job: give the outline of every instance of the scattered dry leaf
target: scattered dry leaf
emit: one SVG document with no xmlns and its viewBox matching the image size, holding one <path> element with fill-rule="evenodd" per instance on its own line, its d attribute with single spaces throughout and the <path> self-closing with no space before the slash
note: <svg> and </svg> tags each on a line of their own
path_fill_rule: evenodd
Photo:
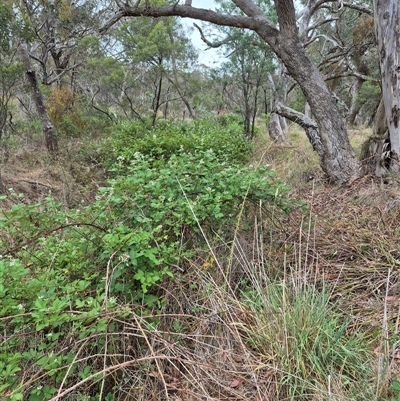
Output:
<svg viewBox="0 0 400 401">
<path fill-rule="evenodd" d="M 231 388 L 235 388 L 241 385 L 242 383 L 242 381 L 236 380 L 235 380 L 231 382 L 230 386 Z"/>
</svg>

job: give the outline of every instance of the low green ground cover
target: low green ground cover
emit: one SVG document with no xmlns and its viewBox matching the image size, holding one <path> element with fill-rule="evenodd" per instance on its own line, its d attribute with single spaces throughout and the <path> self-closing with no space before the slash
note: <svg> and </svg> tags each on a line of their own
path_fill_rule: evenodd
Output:
<svg viewBox="0 0 400 401">
<path fill-rule="evenodd" d="M 207 249 L 205 238 L 217 238 L 229 242 L 234 238 L 238 216 L 255 205 L 265 211 L 275 207 L 285 211 L 298 206 L 286 198 L 287 188 L 266 168 L 256 168 L 245 164 L 251 153 L 251 144 L 241 135 L 239 126 L 214 126 L 208 122 L 174 125 L 167 123 L 151 128 L 135 125 L 120 127 L 101 153 L 112 177 L 99 191 L 95 202 L 77 209 L 66 209 L 50 197 L 39 203 L 28 205 L 14 193 L 14 207 L 1 212 L 0 220 L 2 253 L 0 261 L 0 328 L 4 335 L 0 348 L 0 399 L 36 401 L 50 399 L 78 382 L 81 394 L 92 394 L 90 399 L 112 399 L 113 385 L 104 386 L 106 375 L 98 357 L 109 359 L 109 354 L 122 354 L 121 344 L 109 344 L 108 335 L 121 329 L 118 319 L 125 320 L 133 313 L 143 318 L 148 330 L 155 329 L 160 320 L 152 315 L 165 305 L 165 295 L 158 285 L 165 280 L 174 280 L 180 266 L 200 250 Z"/>
</svg>

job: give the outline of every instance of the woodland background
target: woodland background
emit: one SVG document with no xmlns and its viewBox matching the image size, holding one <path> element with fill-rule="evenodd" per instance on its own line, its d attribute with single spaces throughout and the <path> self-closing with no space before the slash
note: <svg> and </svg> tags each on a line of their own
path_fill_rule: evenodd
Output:
<svg viewBox="0 0 400 401">
<path fill-rule="evenodd" d="M 372 1 L 296 2 L 296 14 L 318 2 L 309 22 L 306 51 L 324 77 L 365 173 L 341 186 L 333 186 L 309 140 L 311 135 L 291 120 L 311 122 L 310 128 L 318 130 L 301 89 L 271 50 L 254 32 L 196 22 L 195 32 L 224 55 L 214 68 L 203 64 L 189 38 L 193 35 L 178 17 L 125 17 L 105 30 L 100 29 L 127 5 L 93 0 L 19 1 L 5 0 L 0 8 L 0 400 L 259 400 L 399 400 L 399 248 L 400 189 L 390 141 L 381 113 L 382 83 Z M 271 22 L 278 23 L 275 4 L 263 0 L 257 3 Z M 239 13 L 232 1 L 216 1 L 219 12 L 229 15 Z M 155 8 L 169 5 L 161 0 L 147 3 Z"/>
</svg>

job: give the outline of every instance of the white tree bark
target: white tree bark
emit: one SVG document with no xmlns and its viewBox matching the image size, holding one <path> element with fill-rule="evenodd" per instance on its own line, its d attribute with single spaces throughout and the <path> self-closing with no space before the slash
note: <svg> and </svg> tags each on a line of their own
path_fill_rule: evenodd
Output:
<svg viewBox="0 0 400 401">
<path fill-rule="evenodd" d="M 285 104 L 286 100 L 288 81 L 284 74 L 283 68 L 281 68 L 280 74 L 276 76 L 274 81 L 274 77 L 270 75 L 269 78 L 272 95 L 271 96 L 271 111 L 270 119 L 268 125 L 268 130 L 270 138 L 274 141 L 281 143 L 286 142 L 288 137 L 287 126 L 285 118 L 279 115 L 274 111 L 277 103 L 281 103 Z"/>
<path fill-rule="evenodd" d="M 272 140 L 278 143 L 282 143 L 286 142 L 287 138 L 287 133 L 282 126 L 281 123 L 283 120 L 276 112 L 272 112 L 268 123 L 268 129 L 269 135 L 271 139 Z"/>
<path fill-rule="evenodd" d="M 400 171 L 400 65 L 400 9 L 399 0 L 374 0 L 374 16 L 376 36 L 377 37 L 381 71 L 383 99 L 388 129 L 389 133 L 391 156 L 391 163 L 389 169 L 396 172 Z"/>
</svg>

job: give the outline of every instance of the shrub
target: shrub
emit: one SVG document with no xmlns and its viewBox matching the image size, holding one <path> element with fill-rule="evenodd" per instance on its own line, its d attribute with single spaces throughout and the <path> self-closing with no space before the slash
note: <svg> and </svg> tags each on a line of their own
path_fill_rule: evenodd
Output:
<svg viewBox="0 0 400 401">
<path fill-rule="evenodd" d="M 180 264 L 182 255 L 188 257 L 205 242 L 200 228 L 210 236 L 214 233 L 227 240 L 232 238 L 237 216 L 242 212 L 242 203 L 279 207 L 286 210 L 293 206 L 285 198 L 286 188 L 266 169 L 257 169 L 238 164 L 243 156 L 227 142 L 224 151 L 214 149 L 220 140 L 222 148 L 229 138 L 221 131 L 213 140 L 210 126 L 204 125 L 206 134 L 201 141 L 195 136 L 203 126 L 200 122 L 197 128 L 188 127 L 189 134 L 179 131 L 183 139 L 187 134 L 192 140 L 182 147 L 176 141 L 172 146 L 166 135 L 162 136 L 164 152 L 154 154 L 150 146 L 151 138 L 147 135 L 141 145 L 144 152 L 134 152 L 128 147 L 114 164 L 112 170 L 114 176 L 107 187 L 101 189 L 94 203 L 84 208 L 65 211 L 61 205 L 48 197 L 45 202 L 32 205 L 17 204 L 10 211 L 3 211 L 0 220 L 0 227 L 3 256 L 0 260 L 0 330 L 8 336 L 0 346 L 0 392 L 11 400 L 28 399 L 33 401 L 51 398 L 64 381 L 77 382 L 93 374 L 92 383 L 100 381 L 98 356 L 112 351 L 107 342 L 107 332 L 117 330 L 119 317 L 125 317 L 128 310 L 145 317 L 149 309 L 162 307 L 164 300 L 156 285 L 165 277 L 172 277 L 175 272 L 174 265 Z M 157 324 L 157 319 L 149 317 L 147 323 L 150 330 Z M 26 371 L 30 372 L 30 381 L 26 381 Z"/>
<path fill-rule="evenodd" d="M 164 162 L 137 152 L 129 162 L 121 156 L 118 164 L 113 171 L 119 176 L 111 181 L 112 187 L 103 190 L 107 193 L 118 193 L 116 199 L 111 194 L 109 199 L 114 199 L 116 203 L 112 208 L 123 218 L 141 226 L 150 225 L 151 227 L 162 226 L 162 236 L 166 235 L 179 241 L 183 232 L 197 233 L 199 224 L 205 230 L 218 232 L 224 225 L 225 229 L 235 222 L 244 202 L 267 206 L 271 204 L 278 205 L 283 209 L 291 208 L 291 203 L 284 199 L 287 189 L 281 182 L 275 181 L 273 173 L 265 168 L 257 168 L 235 165 L 222 160 L 211 149 L 201 154 L 176 153 Z"/>
<path fill-rule="evenodd" d="M 166 160 L 172 155 L 178 152 L 195 153 L 201 153 L 211 149 L 222 160 L 228 161 L 231 163 L 243 163 L 249 160 L 252 150 L 251 143 L 244 137 L 242 128 L 235 124 L 226 125 L 224 124 L 216 124 L 210 121 L 204 120 L 185 123 L 172 123 L 161 119 L 155 127 L 151 127 L 136 122 L 127 124 L 123 124 L 118 127 L 111 145 L 114 153 L 128 160 L 137 152 L 159 159 Z"/>
</svg>

